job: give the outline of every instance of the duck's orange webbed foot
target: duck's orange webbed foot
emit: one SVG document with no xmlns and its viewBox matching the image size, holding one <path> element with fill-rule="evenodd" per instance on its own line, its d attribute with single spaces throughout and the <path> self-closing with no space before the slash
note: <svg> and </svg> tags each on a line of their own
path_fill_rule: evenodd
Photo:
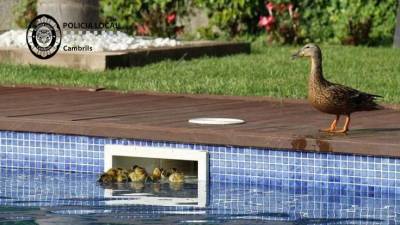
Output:
<svg viewBox="0 0 400 225">
<path fill-rule="evenodd" d="M 331 128 L 319 129 L 320 132 L 326 132 L 331 133 L 336 131 L 330 127 Z"/>
<path fill-rule="evenodd" d="M 335 130 L 334 130 L 330 127 L 331 128 L 319 129 L 320 132 L 329 132 L 327 133 L 335 132 Z"/>
<path fill-rule="evenodd" d="M 328 132 L 333 133 L 331 132 L 336 132 L 335 130 L 340 117 L 339 115 L 336 115 L 336 119 L 334 120 L 333 121 L 330 127 L 325 129 L 319 129 L 320 132 Z"/>
<path fill-rule="evenodd" d="M 343 129 L 336 131 L 333 132 L 337 133 L 347 134 L 347 133 L 349 129 L 350 121 L 350 115 L 348 115 L 347 114 L 346 119 Z"/>
</svg>

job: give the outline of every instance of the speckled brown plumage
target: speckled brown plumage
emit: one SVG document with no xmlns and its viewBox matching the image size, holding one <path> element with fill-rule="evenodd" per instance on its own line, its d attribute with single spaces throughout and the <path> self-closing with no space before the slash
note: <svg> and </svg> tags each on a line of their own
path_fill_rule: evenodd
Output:
<svg viewBox="0 0 400 225">
<path fill-rule="evenodd" d="M 323 112 L 336 115 L 336 118 L 328 129 L 324 129 L 323 131 L 344 133 L 348 131 L 348 127 L 350 122 L 350 114 L 359 111 L 369 111 L 382 109 L 382 107 L 375 102 L 376 98 L 381 96 L 376 95 L 363 92 L 357 90 L 340 84 L 336 84 L 328 81 L 323 77 L 322 62 L 322 54 L 320 48 L 314 44 L 308 44 L 292 56 L 295 57 L 309 57 L 311 60 L 311 69 L 308 87 L 308 99 L 311 105 L 320 111 Z M 340 115 L 346 115 L 346 122 L 344 127 L 342 130 L 336 131 L 336 125 L 339 119 Z"/>
</svg>

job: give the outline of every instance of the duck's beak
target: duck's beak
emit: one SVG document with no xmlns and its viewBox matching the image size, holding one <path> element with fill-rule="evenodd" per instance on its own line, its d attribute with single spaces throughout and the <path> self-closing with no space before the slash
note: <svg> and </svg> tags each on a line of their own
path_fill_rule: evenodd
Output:
<svg viewBox="0 0 400 225">
<path fill-rule="evenodd" d="M 299 53 L 301 52 L 299 51 L 295 52 L 297 53 L 292 54 L 291 59 L 292 57 L 292 61 L 293 60 L 300 57 Z"/>
</svg>

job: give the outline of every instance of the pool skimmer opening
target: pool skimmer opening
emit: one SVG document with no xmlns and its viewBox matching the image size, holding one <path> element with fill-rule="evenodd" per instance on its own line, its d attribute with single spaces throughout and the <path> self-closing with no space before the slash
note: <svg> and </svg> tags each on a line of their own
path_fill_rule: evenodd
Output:
<svg viewBox="0 0 400 225">
<path fill-rule="evenodd" d="M 105 145 L 104 156 L 104 169 L 105 173 L 108 169 L 117 167 L 126 168 L 130 168 L 133 163 L 144 167 L 148 172 L 152 171 L 154 167 L 173 168 L 173 167 L 178 168 L 186 175 L 196 178 L 198 186 L 197 198 L 170 198 L 169 201 L 160 201 L 160 198 L 156 196 L 142 196 L 127 200 L 112 201 L 108 202 L 110 205 L 117 204 L 137 204 L 152 205 L 175 206 L 191 206 L 196 205 L 202 207 L 206 206 L 207 200 L 207 193 L 209 168 L 208 155 L 208 151 L 193 150 L 176 148 L 164 147 L 133 146 L 121 145 Z M 105 197 L 114 197 L 112 189 L 105 189 Z"/>
<path fill-rule="evenodd" d="M 195 124 L 212 125 L 228 125 L 241 124 L 245 123 L 245 121 L 241 119 L 233 118 L 208 118 L 205 117 L 201 118 L 194 118 L 189 120 L 188 122 L 191 123 Z"/>
</svg>

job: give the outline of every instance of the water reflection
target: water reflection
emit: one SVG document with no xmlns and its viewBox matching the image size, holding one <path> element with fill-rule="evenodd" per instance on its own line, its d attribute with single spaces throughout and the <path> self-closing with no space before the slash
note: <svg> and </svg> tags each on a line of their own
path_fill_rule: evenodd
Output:
<svg viewBox="0 0 400 225">
<path fill-rule="evenodd" d="M 198 206 L 199 196 L 199 189 L 196 183 L 185 184 L 179 187 L 171 186 L 167 183 L 147 184 L 128 183 L 103 186 L 95 182 L 97 175 L 55 172 L 0 169 L 0 222 L 13 222 L 20 221 L 24 224 L 103 224 L 107 223 L 130 224 L 263 224 L 267 223 L 275 224 L 397 224 L 399 220 L 399 211 L 400 200 L 399 193 L 390 193 L 379 188 L 369 189 L 368 193 L 345 189 L 329 190 L 316 184 L 300 182 L 298 186 L 288 187 L 269 187 L 246 184 L 211 183 L 208 188 L 207 205 L 203 207 Z"/>
</svg>

